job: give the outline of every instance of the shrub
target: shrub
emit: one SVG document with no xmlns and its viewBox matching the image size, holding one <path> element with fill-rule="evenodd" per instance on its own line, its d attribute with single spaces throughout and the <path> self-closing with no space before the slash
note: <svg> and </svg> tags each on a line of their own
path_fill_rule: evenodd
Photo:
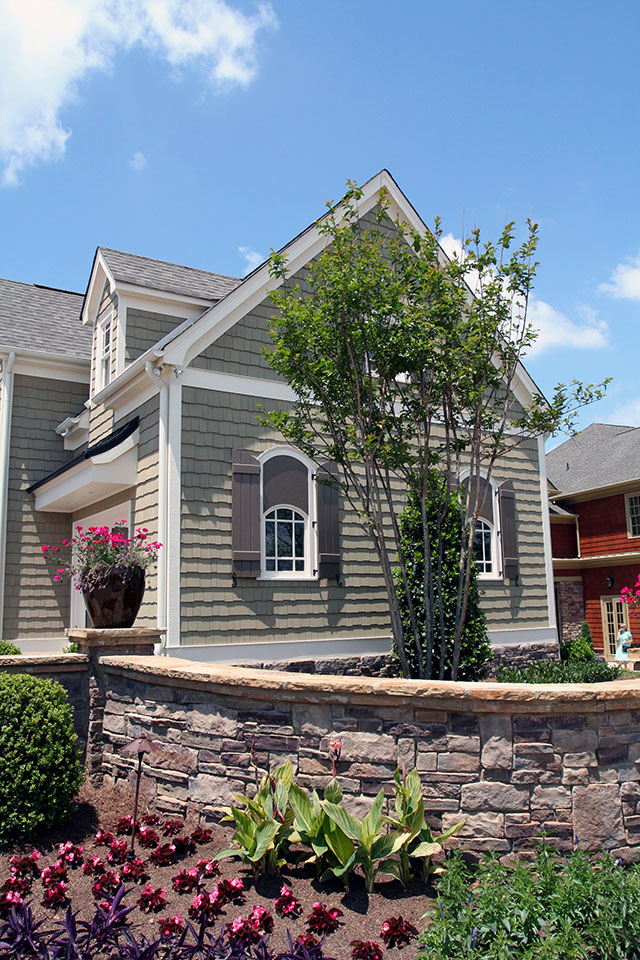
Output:
<svg viewBox="0 0 640 960">
<path fill-rule="evenodd" d="M 0 674 L 0 843 L 21 839 L 62 822 L 68 815 L 82 778 L 81 768 L 73 725 L 73 714 L 64 688 L 56 682 L 24 674 Z"/>
<path fill-rule="evenodd" d="M 424 555 L 423 528 L 418 493 L 409 486 L 406 510 L 398 517 L 407 567 L 407 578 L 414 608 L 418 622 L 421 626 L 421 638 L 424 652 L 429 634 L 433 636 L 432 678 L 451 679 L 451 666 L 455 629 L 462 527 L 458 495 L 452 491 L 445 509 L 446 485 L 436 470 L 430 470 L 428 484 L 428 524 L 433 556 L 434 595 L 430 623 L 427 623 L 424 598 Z M 485 676 L 492 654 L 487 632 L 486 617 L 481 607 L 476 568 L 473 563 L 470 583 L 468 604 L 460 650 L 459 680 L 479 680 Z M 395 570 L 400 609 L 406 637 L 412 636 L 408 604 L 404 594 L 401 573 Z M 438 540 L 437 520 L 439 512 L 444 512 L 440 535 L 442 539 L 442 589 L 437 590 L 436 547 Z M 408 644 L 406 651 L 412 677 L 419 677 L 417 653 Z M 441 665 L 441 622 L 444 626 L 444 663 Z"/>
<path fill-rule="evenodd" d="M 439 884 L 439 898 L 421 940 L 423 951 L 418 953 L 419 960 L 527 960 L 585 960 L 640 960 L 640 864 L 627 869 L 609 855 L 592 861 L 580 850 L 564 861 L 542 841 L 534 862 L 503 865 L 492 855 L 486 857 L 474 870 L 466 865 L 458 853 L 447 864 Z"/>
<path fill-rule="evenodd" d="M 624 668 L 612 665 L 600 660 L 595 660 L 591 662 L 579 661 L 562 662 L 554 661 L 536 661 L 523 668 L 503 667 L 498 668 L 496 677 L 499 682 L 528 683 L 532 684 L 543 683 L 591 683 L 606 682 L 618 679 L 624 673 Z"/>
<path fill-rule="evenodd" d="M 593 648 L 592 635 L 588 622 L 586 620 L 582 622 L 580 633 L 578 636 L 566 642 L 561 642 L 560 647 L 560 653 L 562 661 L 571 662 L 591 662 L 596 660 L 596 656 Z"/>
<path fill-rule="evenodd" d="M 21 655 L 22 652 L 21 649 L 9 641 L 4 640 L 0 640 L 0 656 L 12 656 Z"/>
</svg>

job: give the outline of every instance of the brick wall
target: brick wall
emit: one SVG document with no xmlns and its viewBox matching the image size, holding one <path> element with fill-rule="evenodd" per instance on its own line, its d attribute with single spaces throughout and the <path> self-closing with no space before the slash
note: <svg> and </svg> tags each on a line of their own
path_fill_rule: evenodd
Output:
<svg viewBox="0 0 640 960">
<path fill-rule="evenodd" d="M 585 606 L 583 590 L 583 584 L 581 580 L 556 580 L 555 585 L 558 608 L 557 610 L 562 640 L 566 642 L 579 634 L 582 622 L 585 618 Z"/>
</svg>

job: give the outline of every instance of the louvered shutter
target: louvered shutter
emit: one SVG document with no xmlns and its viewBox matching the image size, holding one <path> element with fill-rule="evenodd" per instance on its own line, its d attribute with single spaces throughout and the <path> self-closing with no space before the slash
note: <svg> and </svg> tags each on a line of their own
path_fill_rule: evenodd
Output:
<svg viewBox="0 0 640 960">
<path fill-rule="evenodd" d="M 335 478 L 337 467 L 335 463 L 327 463 L 317 469 L 316 475 L 317 497 L 318 563 L 318 574 L 321 579 L 335 579 L 340 572 L 339 528 L 339 507 L 338 484 Z"/>
<path fill-rule="evenodd" d="M 286 455 L 279 455 L 266 460 L 263 466 L 263 509 L 265 513 L 270 509 L 279 505 L 284 504 L 298 508 L 308 515 L 308 469 L 299 459 Z"/>
<path fill-rule="evenodd" d="M 493 502 L 493 492 L 490 483 L 483 477 L 476 475 L 463 481 L 463 486 L 467 487 L 470 483 L 467 513 L 469 520 L 475 508 L 477 487 L 480 487 L 479 494 L 479 498 L 481 506 L 478 514 L 478 518 L 483 518 L 493 526 L 494 525 Z"/>
<path fill-rule="evenodd" d="M 257 578 L 260 573 L 260 465 L 252 455 L 245 451 L 234 449 L 232 453 L 232 570 L 236 577 L 249 578 Z"/>
<path fill-rule="evenodd" d="M 512 480 L 507 480 L 500 485 L 499 490 L 500 515 L 501 519 L 501 538 L 503 565 L 503 574 L 505 579 L 517 580 L 519 575 L 519 562 L 517 540 L 516 511 L 515 494 Z"/>
</svg>

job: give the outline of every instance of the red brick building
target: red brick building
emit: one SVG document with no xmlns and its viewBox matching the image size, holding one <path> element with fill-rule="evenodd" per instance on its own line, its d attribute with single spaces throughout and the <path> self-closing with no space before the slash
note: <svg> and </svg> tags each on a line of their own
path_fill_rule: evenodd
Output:
<svg viewBox="0 0 640 960">
<path fill-rule="evenodd" d="M 592 631 L 595 649 L 613 660 L 618 627 L 627 624 L 634 635 L 634 644 L 640 643 L 640 618 L 620 600 L 621 587 L 634 585 L 640 571 L 640 428 L 594 423 L 547 454 L 554 581 L 559 636 L 566 640 L 578 633 L 583 619 L 587 620 Z"/>
</svg>

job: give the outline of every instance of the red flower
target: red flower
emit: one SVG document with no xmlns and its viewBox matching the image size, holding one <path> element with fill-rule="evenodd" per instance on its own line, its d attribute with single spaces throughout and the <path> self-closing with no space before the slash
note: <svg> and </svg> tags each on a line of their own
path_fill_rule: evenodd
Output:
<svg viewBox="0 0 640 960">
<path fill-rule="evenodd" d="M 204 844 L 209 843 L 212 839 L 212 834 L 211 830 L 202 828 L 197 826 L 191 835 L 191 840 L 197 844 Z"/>
<path fill-rule="evenodd" d="M 160 818 L 157 814 L 151 813 L 152 814 L 146 814 L 142 819 L 142 823 L 149 825 L 154 825 L 160 823 Z"/>
<path fill-rule="evenodd" d="M 33 877 L 12 873 L 4 882 L 2 885 L 2 891 L 9 891 L 23 895 L 30 893 L 33 882 Z"/>
<path fill-rule="evenodd" d="M 59 859 L 66 862 L 75 867 L 81 865 L 83 861 L 83 847 L 74 845 L 70 840 L 65 843 L 59 843 Z"/>
<path fill-rule="evenodd" d="M 176 916 L 159 919 L 158 921 L 160 928 L 160 935 L 163 940 L 176 936 L 184 929 L 183 918 L 179 915 L 174 915 Z"/>
<path fill-rule="evenodd" d="M 167 819 L 160 827 L 165 836 L 168 836 L 177 834 L 184 828 L 184 822 L 180 819 Z"/>
<path fill-rule="evenodd" d="M 171 842 L 159 846 L 151 853 L 150 858 L 153 863 L 159 866 L 173 864 L 177 860 L 176 848 L 174 844 Z"/>
<path fill-rule="evenodd" d="M 113 897 L 122 884 L 119 873 L 107 871 L 97 876 L 92 886 L 92 895 L 97 899 L 102 896 Z"/>
<path fill-rule="evenodd" d="M 42 906 L 53 908 L 60 906 L 64 906 L 68 901 L 67 889 L 65 881 L 56 881 L 45 888 L 44 895 L 42 901 Z"/>
<path fill-rule="evenodd" d="M 245 899 L 244 892 L 244 885 L 242 880 L 238 878 L 234 878 L 230 880 L 226 879 L 221 879 L 214 889 L 214 894 L 221 904 L 223 906 L 230 902 L 239 903 L 244 903 Z"/>
<path fill-rule="evenodd" d="M 172 886 L 175 891 L 179 893 L 187 893 L 198 889 L 201 884 L 201 877 L 196 866 L 186 871 L 182 869 L 172 878 Z"/>
<path fill-rule="evenodd" d="M 202 892 L 195 896 L 189 908 L 189 914 L 192 919 L 200 920 L 205 916 L 210 923 L 219 915 L 222 905 L 215 892 L 211 893 Z"/>
<path fill-rule="evenodd" d="M 66 881 L 68 877 L 68 871 L 65 863 L 58 861 L 55 863 L 45 867 L 42 871 L 41 878 L 45 888 L 59 881 Z"/>
<path fill-rule="evenodd" d="M 134 825 L 133 817 L 131 815 L 127 815 L 119 819 L 117 823 L 116 830 L 117 834 L 124 834 L 131 835 Z"/>
<path fill-rule="evenodd" d="M 209 877 L 214 876 L 218 876 L 220 873 L 220 869 L 216 861 L 210 860 L 206 860 L 201 857 L 197 863 L 196 868 L 201 875 Z"/>
<path fill-rule="evenodd" d="M 196 849 L 196 845 L 190 836 L 174 836 L 172 842 L 176 848 L 176 852 L 180 855 L 193 854 Z"/>
<path fill-rule="evenodd" d="M 362 941 L 364 940 L 351 940 L 352 952 L 352 960 L 382 960 L 383 954 L 383 949 L 372 940 Z"/>
<path fill-rule="evenodd" d="M 109 846 L 113 842 L 115 838 L 113 834 L 109 831 L 105 830 L 98 830 L 95 836 L 95 843 L 99 845 Z"/>
<path fill-rule="evenodd" d="M 98 855 L 94 855 L 91 857 L 86 859 L 82 867 L 82 872 L 86 875 L 91 875 L 95 873 L 105 873 L 105 867 L 104 863 Z"/>
<path fill-rule="evenodd" d="M 279 897 L 274 900 L 274 906 L 278 915 L 283 916 L 298 916 L 302 911 L 302 904 L 293 894 L 291 889 L 285 884 L 281 888 Z"/>
<path fill-rule="evenodd" d="M 0 916 L 8 916 L 10 913 L 12 908 L 21 906 L 23 903 L 23 897 L 18 891 L 9 889 L 0 891 Z"/>
<path fill-rule="evenodd" d="M 153 847 L 159 844 L 159 834 L 153 829 L 147 826 L 140 827 L 138 832 L 140 844 L 146 848 Z"/>
<path fill-rule="evenodd" d="M 313 904 L 312 910 L 306 921 L 308 930 L 322 934 L 329 934 L 335 931 L 342 923 L 338 918 L 343 915 L 343 911 L 338 908 L 326 908 L 324 904 L 317 902 Z"/>
<path fill-rule="evenodd" d="M 107 858 L 110 863 L 121 864 L 126 860 L 128 854 L 129 848 L 127 841 L 124 838 L 119 840 L 115 839 L 111 842 L 109 851 Z"/>
<path fill-rule="evenodd" d="M 305 933 L 300 935 L 295 939 L 294 944 L 295 948 L 303 947 L 308 950 L 310 950 L 318 946 L 320 942 L 314 934 L 310 933 Z"/>
<path fill-rule="evenodd" d="M 11 856 L 10 861 L 10 866 L 11 872 L 16 874 L 38 876 L 39 874 L 39 869 L 37 862 L 40 857 L 39 851 L 35 849 L 30 855 L 21 856 L 17 855 Z"/>
<path fill-rule="evenodd" d="M 130 880 L 134 882 L 140 882 L 148 879 L 148 874 L 141 858 L 136 858 L 135 860 L 125 862 L 123 866 L 122 865 L 121 875 L 123 882 L 126 880 Z"/>
<path fill-rule="evenodd" d="M 162 909 L 166 904 L 166 889 L 160 887 L 154 888 L 151 884 L 147 883 L 140 896 L 136 902 L 144 912 L 156 912 Z"/>
<path fill-rule="evenodd" d="M 389 947 L 400 946 L 404 944 L 408 944 L 412 938 L 418 935 L 418 931 L 414 925 L 407 921 L 406 922 L 401 915 L 397 917 L 390 917 L 382 923 L 381 936 L 386 946 Z"/>
</svg>

